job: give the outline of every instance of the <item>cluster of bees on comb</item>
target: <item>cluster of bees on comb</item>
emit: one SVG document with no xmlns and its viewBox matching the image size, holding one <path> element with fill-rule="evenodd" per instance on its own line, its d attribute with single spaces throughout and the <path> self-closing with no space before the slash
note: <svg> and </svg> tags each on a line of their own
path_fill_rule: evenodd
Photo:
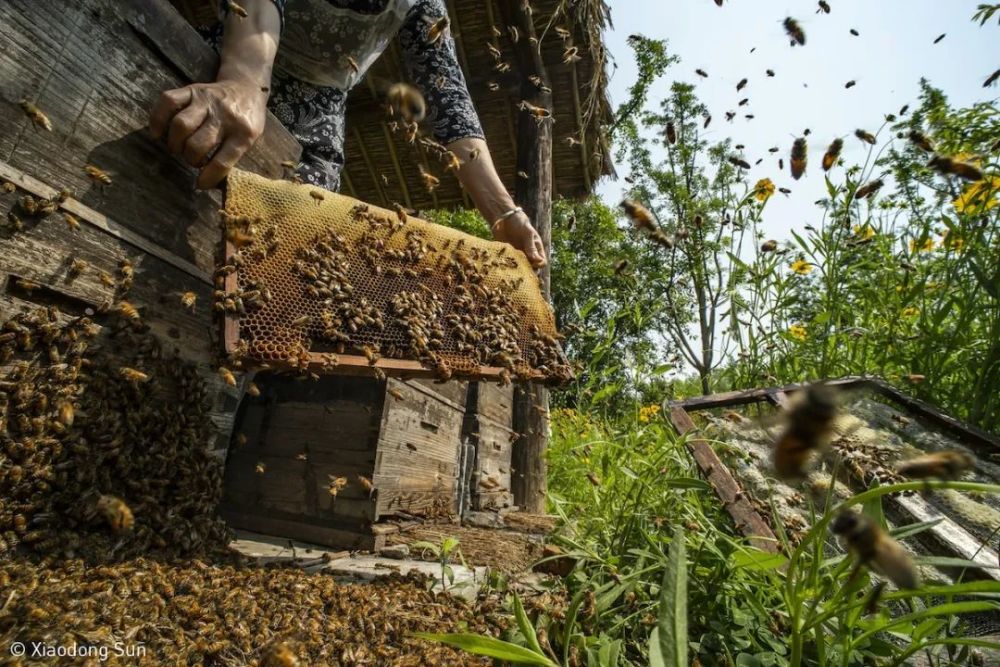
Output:
<svg viewBox="0 0 1000 667">
<path fill-rule="evenodd" d="M 483 367 L 495 367 L 500 384 L 541 376 L 554 383 L 569 380 L 572 372 L 561 350 L 559 336 L 524 323 L 528 308 L 516 299 L 525 277 L 498 274 L 520 266 L 507 246 L 484 248 L 451 234 L 437 238 L 423 225 L 414 225 L 405 211 L 386 212 L 359 202 L 348 211 L 358 237 L 349 242 L 336 228 L 327 229 L 298 247 L 283 237 L 283 226 L 244 215 L 222 214 L 226 237 L 236 249 L 217 273 L 218 288 L 216 310 L 240 318 L 240 338 L 231 367 L 277 365 L 315 376 L 317 370 L 333 370 L 343 354 L 364 356 L 377 379 L 385 376 L 378 363 L 381 359 L 418 359 L 441 383 L 458 375 L 474 375 Z M 273 303 L 267 280 L 288 280 L 289 275 L 294 281 L 286 303 Z M 290 254 L 291 271 L 283 270 L 284 256 L 270 270 L 264 263 L 279 246 Z M 324 369 L 315 368 L 315 354 L 325 358 Z M 278 270 L 286 275 L 282 279 L 270 275 Z"/>
<path fill-rule="evenodd" d="M 843 393 L 825 383 L 811 384 L 793 397 L 784 415 L 785 423 L 774 442 L 772 464 L 774 475 L 788 484 L 804 480 L 816 458 L 833 445 L 836 433 L 835 424 L 842 413 Z M 842 510 L 831 523 L 831 530 L 844 541 L 857 560 L 855 572 L 866 566 L 900 588 L 913 589 L 920 587 L 919 572 L 908 552 L 873 519 L 865 514 L 851 510 Z M 906 480 L 957 479 L 975 467 L 975 460 L 968 452 L 945 450 L 919 456 L 902 461 L 893 469 L 881 472 L 892 481 Z M 883 585 L 878 583 L 872 593 L 874 607 Z M 849 445 L 846 452 L 841 452 L 843 461 L 849 462 L 853 452 Z M 817 485 L 817 491 L 822 491 L 822 485 Z M 866 480 L 863 473 L 858 479 Z"/>
</svg>

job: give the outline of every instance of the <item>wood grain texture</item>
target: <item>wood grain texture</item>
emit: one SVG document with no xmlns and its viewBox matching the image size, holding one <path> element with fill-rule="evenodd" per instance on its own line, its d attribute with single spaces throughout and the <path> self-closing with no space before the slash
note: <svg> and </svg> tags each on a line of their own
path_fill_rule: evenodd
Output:
<svg viewBox="0 0 1000 667">
<path fill-rule="evenodd" d="M 99 212 L 204 271 L 211 272 L 218 238 L 216 219 L 219 199 L 216 193 L 194 191 L 194 171 L 169 155 L 146 134 L 149 109 L 163 91 L 188 84 L 184 62 L 215 56 L 186 23 L 175 30 L 168 18 L 178 15 L 164 0 L 120 3 L 109 0 L 84 0 L 74 3 L 48 3 L 29 0 L 11 0 L 0 4 L 0 39 L 6 46 L 0 54 L 0 72 L 5 83 L 0 91 L 0 159 L 57 189 L 68 188 L 80 203 Z M 280 174 L 279 161 L 297 158 L 297 145 L 282 128 L 272 122 L 259 146 L 246 156 L 246 167 L 272 175 Z M 52 119 L 53 132 L 36 131 L 17 104 L 23 96 L 33 100 Z M 111 186 L 97 186 L 82 172 L 86 163 L 95 165 L 112 175 Z M 167 35 L 176 46 L 156 47 Z M 145 34 L 134 26 L 142 24 L 147 28 Z M 203 63 L 199 73 L 209 72 Z"/>
<path fill-rule="evenodd" d="M 511 460 L 514 440 L 511 428 L 480 415 L 475 418 L 473 429 L 470 435 L 476 447 L 476 457 L 473 470 L 471 492 L 471 509 L 482 511 L 506 509 L 514 504 L 511 489 Z"/>
<path fill-rule="evenodd" d="M 692 434 L 686 443 L 702 474 L 713 488 L 734 521 L 736 529 L 748 538 L 751 545 L 759 549 L 773 553 L 778 551 L 778 540 L 762 517 L 758 514 L 744 494 L 739 484 L 706 440 L 693 434 L 696 428 L 687 412 L 682 407 L 674 407 L 670 412 L 670 421 L 681 435 Z"/>
</svg>

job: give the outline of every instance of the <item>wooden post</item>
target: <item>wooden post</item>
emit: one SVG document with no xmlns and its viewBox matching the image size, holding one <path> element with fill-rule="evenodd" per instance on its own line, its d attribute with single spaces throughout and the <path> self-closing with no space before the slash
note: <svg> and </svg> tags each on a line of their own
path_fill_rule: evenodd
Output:
<svg viewBox="0 0 1000 667">
<path fill-rule="evenodd" d="M 513 427 L 520 435 L 514 444 L 512 456 L 514 503 L 526 512 L 545 513 L 547 467 L 545 456 L 548 439 L 548 391 L 539 385 L 530 384 L 517 387 L 514 398 Z M 525 210 L 541 237 L 548 255 L 551 247 L 552 169 L 553 130 L 551 119 L 538 119 L 524 110 L 519 110 L 517 126 L 517 179 L 515 187 L 515 201 Z M 507 25 L 516 26 L 522 35 L 514 47 L 521 80 L 522 99 L 537 107 L 552 110 L 552 95 L 540 89 L 528 79 L 532 74 L 547 84 L 548 77 L 538 44 L 535 26 L 523 0 L 500 0 L 500 8 Z M 539 272 L 544 297 L 550 298 L 550 272 L 547 266 Z"/>
</svg>

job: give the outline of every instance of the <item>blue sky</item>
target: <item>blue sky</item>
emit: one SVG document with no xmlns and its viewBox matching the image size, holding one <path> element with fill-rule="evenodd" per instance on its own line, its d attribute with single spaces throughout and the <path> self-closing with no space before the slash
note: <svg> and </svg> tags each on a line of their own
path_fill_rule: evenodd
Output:
<svg viewBox="0 0 1000 667">
<path fill-rule="evenodd" d="M 669 41 L 669 51 L 682 58 L 653 89 L 650 99 L 654 104 L 667 95 L 670 82 L 679 80 L 697 84 L 696 92 L 713 114 L 708 140 L 720 141 L 727 137 L 746 145 L 745 155 L 752 164 L 762 156 L 765 160 L 749 172 L 750 183 L 765 176 L 794 191 L 787 198 L 777 194 L 768 204 L 763 221 L 769 236 L 787 238 L 789 230 L 819 218 L 813 202 L 826 195 L 819 160 L 832 138 L 845 137 L 845 163 L 863 162 L 868 147 L 852 136 L 857 127 L 875 132 L 886 113 L 896 113 L 903 104 L 914 103 L 922 75 L 944 90 L 954 106 L 1000 97 L 1000 84 L 985 90 L 981 83 L 1000 66 L 1000 30 L 996 17 L 982 28 L 970 18 L 983 0 L 829 0 L 831 14 L 816 14 L 816 0 L 727 0 L 720 9 L 712 0 L 610 0 L 614 27 L 606 38 L 617 68 L 612 69 L 610 92 L 614 106 L 622 102 L 635 78 L 635 68 L 626 39 L 632 32 Z M 792 139 L 810 127 L 808 172 L 798 183 L 789 176 L 787 155 Z M 780 23 L 787 15 L 797 19 L 807 34 L 807 46 L 791 48 Z M 598 189 L 608 202 L 619 202 L 627 183 L 605 180 Z M 725 122 L 724 112 L 731 109 L 740 111 L 733 123 Z M 738 95 L 734 86 L 746 76 L 749 85 Z M 778 172 L 777 156 L 785 156 L 785 172 Z M 696 67 L 709 72 L 708 80 L 695 75 Z M 747 107 L 736 107 L 742 96 L 751 98 Z M 782 147 L 776 156 L 766 152 L 770 146 Z M 851 90 L 843 87 L 850 79 L 858 82 Z M 776 70 L 774 79 L 764 75 L 767 68 Z M 941 32 L 947 34 L 939 44 L 932 43 Z M 842 179 L 842 169 L 833 171 L 835 180 Z M 742 119 L 745 112 L 756 115 L 752 121 Z M 849 33 L 851 27 L 860 31 L 858 38 Z M 890 138 L 884 131 L 879 146 Z"/>
</svg>

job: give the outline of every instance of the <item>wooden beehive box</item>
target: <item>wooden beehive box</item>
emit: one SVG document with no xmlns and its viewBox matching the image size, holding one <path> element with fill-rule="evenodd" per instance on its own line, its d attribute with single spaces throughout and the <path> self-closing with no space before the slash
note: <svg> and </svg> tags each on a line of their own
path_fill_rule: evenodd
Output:
<svg viewBox="0 0 1000 667">
<path fill-rule="evenodd" d="M 306 382 L 288 376 L 261 380 L 261 396 L 246 399 L 237 420 L 237 441 L 246 438 L 245 444 L 231 448 L 226 467 L 222 514 L 233 527 L 342 548 L 375 549 L 382 544 L 377 524 L 388 518 L 444 520 L 457 515 L 457 476 L 467 383 L 432 384 L 428 381 L 377 380 L 359 377 L 334 376 Z"/>
<path fill-rule="evenodd" d="M 513 498 L 511 490 L 511 460 L 515 433 L 512 427 L 513 386 L 501 387 L 491 383 L 478 382 L 471 385 L 467 421 L 467 429 L 474 454 L 470 484 L 470 509 L 478 511 L 491 510 L 496 511 L 505 510 L 513 507 Z"/>
</svg>

